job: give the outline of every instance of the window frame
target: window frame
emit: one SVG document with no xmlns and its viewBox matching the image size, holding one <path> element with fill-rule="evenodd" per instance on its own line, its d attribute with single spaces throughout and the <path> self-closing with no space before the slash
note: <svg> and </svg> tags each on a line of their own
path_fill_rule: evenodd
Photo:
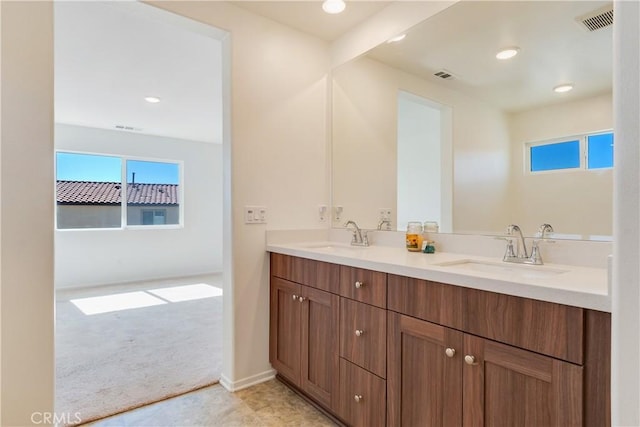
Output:
<svg viewBox="0 0 640 427">
<path fill-rule="evenodd" d="M 556 138 L 523 143 L 523 157 L 524 175 L 542 175 L 547 174 L 591 172 L 605 171 L 613 169 L 613 166 L 600 168 L 588 168 L 588 137 L 593 136 L 611 133 L 615 139 L 615 134 L 613 129 L 602 130 L 571 135 Z M 558 169 L 552 169 L 540 171 L 531 171 L 531 148 L 539 146 L 556 144 L 566 142 L 577 141 L 579 141 L 579 157 L 580 163 L 579 167 Z"/>
<path fill-rule="evenodd" d="M 101 231 L 147 230 L 156 230 L 179 229 L 184 228 L 184 161 L 180 160 L 142 156 L 125 155 L 114 153 L 109 153 L 60 149 L 55 149 L 54 154 L 54 224 L 56 232 Z M 92 228 L 88 227 L 84 228 L 58 228 L 57 189 L 56 190 L 57 178 L 57 157 L 58 153 L 113 157 L 119 158 L 121 162 L 121 186 L 124 195 L 128 194 L 127 171 L 126 167 L 128 160 L 162 163 L 170 163 L 178 165 L 178 210 L 179 220 L 177 224 L 132 225 L 127 225 L 127 197 L 123 197 L 120 205 L 121 211 L 121 216 L 120 227 L 114 227 L 104 228 L 98 227 Z"/>
</svg>

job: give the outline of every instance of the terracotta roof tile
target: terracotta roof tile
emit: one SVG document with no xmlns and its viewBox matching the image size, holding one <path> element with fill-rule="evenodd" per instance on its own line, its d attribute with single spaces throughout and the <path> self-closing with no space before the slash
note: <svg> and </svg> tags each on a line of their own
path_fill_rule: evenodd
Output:
<svg viewBox="0 0 640 427">
<path fill-rule="evenodd" d="M 57 181 L 57 190 L 56 192 L 57 202 L 61 204 L 121 204 L 121 183 L 109 182 L 73 181 Z M 178 184 L 163 184 L 127 183 L 128 192 L 127 203 L 133 205 L 175 205 L 179 204 L 178 196 L 179 188 Z"/>
</svg>

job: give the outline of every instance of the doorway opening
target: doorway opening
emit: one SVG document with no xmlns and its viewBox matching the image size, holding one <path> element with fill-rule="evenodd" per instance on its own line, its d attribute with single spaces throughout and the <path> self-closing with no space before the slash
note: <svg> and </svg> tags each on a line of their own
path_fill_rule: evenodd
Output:
<svg viewBox="0 0 640 427">
<path fill-rule="evenodd" d="M 410 221 L 421 221 L 437 222 L 440 231 L 450 232 L 452 221 L 452 177 L 451 108 L 430 100 L 405 91 L 399 91 L 397 102 L 397 222 L 398 230 L 404 230 Z"/>
<path fill-rule="evenodd" d="M 61 2 L 54 5 L 54 23 L 56 191 L 55 267 L 56 311 L 56 412 L 78 414 L 80 424 L 215 383 L 220 379 L 222 367 L 223 229 L 224 200 L 223 115 L 224 69 L 223 65 L 225 32 L 138 2 Z"/>
</svg>

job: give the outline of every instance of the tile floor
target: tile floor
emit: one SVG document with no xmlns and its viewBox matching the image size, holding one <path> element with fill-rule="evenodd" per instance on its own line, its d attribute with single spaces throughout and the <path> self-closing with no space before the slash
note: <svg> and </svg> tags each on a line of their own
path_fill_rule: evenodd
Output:
<svg viewBox="0 0 640 427">
<path fill-rule="evenodd" d="M 313 427 L 336 426 L 333 422 L 276 379 L 230 394 L 220 385 L 213 386 L 107 418 L 85 425 L 95 427 L 193 427 L 197 426 L 252 427 L 306 426 Z"/>
</svg>

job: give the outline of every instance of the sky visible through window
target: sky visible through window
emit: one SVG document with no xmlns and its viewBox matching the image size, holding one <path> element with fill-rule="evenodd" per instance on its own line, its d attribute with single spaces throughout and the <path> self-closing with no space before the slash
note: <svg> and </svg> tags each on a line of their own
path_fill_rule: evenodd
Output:
<svg viewBox="0 0 640 427">
<path fill-rule="evenodd" d="M 122 161 L 120 157 L 59 152 L 56 156 L 56 180 L 64 181 L 121 182 L 121 173 Z M 135 171 L 135 182 L 142 183 L 179 184 L 179 164 L 171 163 L 131 160 L 126 160 L 127 181 L 131 183 Z"/>
</svg>

